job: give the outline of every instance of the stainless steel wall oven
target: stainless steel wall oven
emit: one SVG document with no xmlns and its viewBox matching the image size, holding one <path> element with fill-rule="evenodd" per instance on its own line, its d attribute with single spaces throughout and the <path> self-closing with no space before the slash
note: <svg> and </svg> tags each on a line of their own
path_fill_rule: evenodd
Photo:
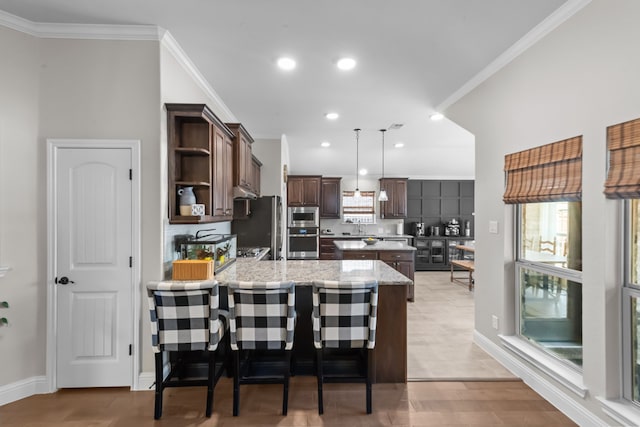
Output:
<svg viewBox="0 0 640 427">
<path fill-rule="evenodd" d="M 318 259 L 319 255 L 319 227 L 289 227 L 288 232 L 288 259 Z"/>
</svg>

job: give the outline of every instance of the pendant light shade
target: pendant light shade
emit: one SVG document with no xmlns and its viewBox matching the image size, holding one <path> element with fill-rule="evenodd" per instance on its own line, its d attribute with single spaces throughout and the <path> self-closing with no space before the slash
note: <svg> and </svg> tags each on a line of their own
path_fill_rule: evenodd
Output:
<svg viewBox="0 0 640 427">
<path fill-rule="evenodd" d="M 356 188 L 354 193 L 354 197 L 357 198 L 361 197 L 361 194 L 359 188 L 359 133 L 361 129 L 358 128 L 354 129 L 354 130 L 356 134 Z"/>
<path fill-rule="evenodd" d="M 386 129 L 379 129 L 382 134 L 382 180 L 384 177 L 384 140 Z M 380 191 L 378 200 L 381 202 L 385 202 L 388 201 L 388 197 L 386 191 L 387 190 L 381 189 Z"/>
</svg>

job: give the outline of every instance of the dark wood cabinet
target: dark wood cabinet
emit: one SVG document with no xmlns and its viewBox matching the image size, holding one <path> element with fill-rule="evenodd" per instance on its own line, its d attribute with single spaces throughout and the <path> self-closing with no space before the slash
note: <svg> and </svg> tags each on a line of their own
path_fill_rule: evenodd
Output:
<svg viewBox="0 0 640 427">
<path fill-rule="evenodd" d="M 340 188 L 341 178 L 335 178 L 321 177 L 321 193 L 320 216 L 322 218 L 340 218 L 341 194 Z"/>
<path fill-rule="evenodd" d="M 379 259 L 413 281 L 414 280 L 415 264 L 415 255 L 414 251 L 379 251 Z M 407 287 L 407 298 L 410 302 L 414 300 L 414 283 Z"/>
<path fill-rule="evenodd" d="M 336 238 L 322 238 L 321 236 L 319 246 L 319 260 L 333 260 L 337 259 L 335 253 L 336 248 L 333 242 Z"/>
<path fill-rule="evenodd" d="M 385 190 L 389 200 L 385 202 L 380 202 L 380 218 L 387 219 L 398 219 L 407 217 L 407 178 L 383 178 L 379 180 L 380 182 L 380 191 Z"/>
<path fill-rule="evenodd" d="M 252 165 L 252 147 L 253 139 L 241 123 L 227 123 L 227 125 L 232 131 L 234 136 L 233 155 L 234 162 L 233 185 L 241 187 L 253 192 L 251 183 Z"/>
<path fill-rule="evenodd" d="M 233 183 L 232 171 L 233 167 L 233 146 L 232 135 L 224 132 L 215 126 L 213 134 L 214 155 L 214 162 L 213 175 L 214 179 L 213 204 L 213 216 L 218 220 L 231 220 L 233 217 L 233 195 L 232 191 Z"/>
<path fill-rule="evenodd" d="M 362 250 L 364 251 L 352 250 L 347 251 L 342 251 L 342 259 L 347 260 L 378 260 L 378 254 L 376 251 Z"/>
<path fill-rule="evenodd" d="M 251 170 L 251 174 L 250 187 L 255 193 L 259 198 L 261 189 L 260 190 L 261 184 L 261 170 L 262 164 L 256 157 L 252 155 Z"/>
<path fill-rule="evenodd" d="M 232 132 L 205 104 L 166 104 L 167 113 L 168 141 L 168 210 L 169 222 L 173 224 L 178 223 L 191 224 L 215 222 L 228 219 L 232 212 L 226 215 L 222 194 L 231 193 L 223 178 L 226 164 L 224 154 L 219 154 L 219 147 L 215 144 L 220 141 L 231 140 Z M 192 187 L 198 204 L 204 204 L 205 214 L 200 216 L 180 215 L 178 190 L 185 187 Z M 221 215 L 216 215 L 216 210 L 222 204 L 223 210 Z"/>
<path fill-rule="evenodd" d="M 289 176 L 287 186 L 287 202 L 288 206 L 320 206 L 321 182 L 321 176 L 305 176 L 297 175 L 295 176 Z"/>
</svg>

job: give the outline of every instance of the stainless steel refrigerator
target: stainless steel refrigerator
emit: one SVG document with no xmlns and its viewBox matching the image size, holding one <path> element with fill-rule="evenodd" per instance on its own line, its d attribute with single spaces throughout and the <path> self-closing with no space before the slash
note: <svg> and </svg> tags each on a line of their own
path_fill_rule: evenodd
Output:
<svg viewBox="0 0 640 427">
<path fill-rule="evenodd" d="M 242 248 L 251 247 L 270 247 L 271 259 L 281 259 L 282 255 L 282 227 L 281 223 L 282 213 L 282 204 L 280 196 L 264 196 L 253 200 L 249 200 L 249 205 L 248 214 L 241 218 L 235 218 L 232 222 L 232 233 L 237 235 L 237 246 Z"/>
</svg>

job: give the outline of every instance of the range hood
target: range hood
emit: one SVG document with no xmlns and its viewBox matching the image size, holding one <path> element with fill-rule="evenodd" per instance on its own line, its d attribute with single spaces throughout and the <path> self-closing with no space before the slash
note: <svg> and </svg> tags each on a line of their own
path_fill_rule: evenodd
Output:
<svg viewBox="0 0 640 427">
<path fill-rule="evenodd" d="M 235 186 L 234 188 L 233 186 L 233 198 L 236 199 L 257 199 L 257 195 L 254 193 L 244 188 L 239 186 Z"/>
</svg>

